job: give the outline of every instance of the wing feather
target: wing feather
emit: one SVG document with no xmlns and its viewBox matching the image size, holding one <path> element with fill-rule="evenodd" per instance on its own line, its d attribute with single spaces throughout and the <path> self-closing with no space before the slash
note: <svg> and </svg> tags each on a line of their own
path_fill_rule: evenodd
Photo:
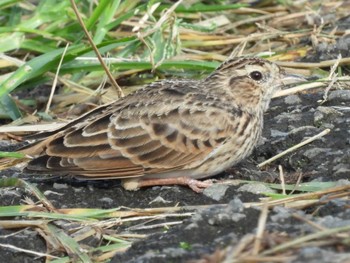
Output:
<svg viewBox="0 0 350 263">
<path fill-rule="evenodd" d="M 160 102 L 159 96 L 156 90 L 147 103 L 143 104 L 142 100 L 135 95 L 128 106 L 123 102 L 103 108 L 102 114 L 88 115 L 87 119 L 68 127 L 57 134 L 53 134 L 39 145 L 44 151 L 42 156 L 30 162 L 26 170 L 53 173 L 67 173 L 95 178 L 119 178 L 189 169 L 199 166 L 219 147 L 228 139 L 237 125 L 227 113 L 220 114 L 221 109 L 208 104 L 204 106 L 200 104 L 196 105 L 191 104 L 185 92 L 177 94 L 176 99 Z"/>
</svg>

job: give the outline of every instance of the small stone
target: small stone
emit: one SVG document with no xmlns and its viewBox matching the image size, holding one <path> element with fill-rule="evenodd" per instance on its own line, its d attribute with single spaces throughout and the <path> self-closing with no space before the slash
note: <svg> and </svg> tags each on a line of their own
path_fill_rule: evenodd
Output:
<svg viewBox="0 0 350 263">
<path fill-rule="evenodd" d="M 289 134 L 287 132 L 283 132 L 278 130 L 272 129 L 271 130 L 271 137 L 285 137 Z"/>
<path fill-rule="evenodd" d="M 313 135 L 319 131 L 319 129 L 313 126 L 300 126 L 302 127 L 293 128 L 290 132 L 289 130 L 289 135 L 291 135 L 301 133 L 305 136 Z"/>
<path fill-rule="evenodd" d="M 307 150 L 302 154 L 306 157 L 310 159 L 313 159 L 317 156 L 324 153 L 330 152 L 333 149 L 327 148 L 312 148 Z"/>
<path fill-rule="evenodd" d="M 350 181 L 346 179 L 341 179 L 337 181 L 336 184 L 337 188 L 338 186 L 342 186 L 349 185 L 350 183 Z"/>
<path fill-rule="evenodd" d="M 244 208 L 244 205 L 242 201 L 238 198 L 235 198 L 229 202 L 228 207 L 234 212 L 239 212 L 239 213 L 243 212 Z"/>
<path fill-rule="evenodd" d="M 285 121 L 283 120 L 288 120 L 290 122 L 294 121 L 297 122 L 301 120 L 302 119 L 302 115 L 300 114 L 294 114 L 283 112 L 282 113 L 278 115 L 275 118 L 274 116 L 274 121 L 277 123 L 282 123 Z"/>
<path fill-rule="evenodd" d="M 343 163 L 339 164 L 333 167 L 334 175 L 338 175 L 343 174 L 347 175 L 350 174 L 350 165 L 346 164 L 341 164 Z"/>
<path fill-rule="evenodd" d="M 80 187 L 81 188 L 73 187 L 73 191 L 76 193 L 83 192 L 84 190 L 84 188 Z"/>
<path fill-rule="evenodd" d="M 284 102 L 289 105 L 293 105 L 301 103 L 301 100 L 298 95 L 290 95 L 286 97 L 285 96 Z"/>
<path fill-rule="evenodd" d="M 331 123 L 338 117 L 343 115 L 344 114 L 330 107 L 318 106 L 314 114 L 314 125 L 317 127 L 325 127 L 325 125 Z"/>
<path fill-rule="evenodd" d="M 102 197 L 104 198 L 98 199 L 102 202 L 110 204 L 113 204 L 114 200 L 112 198 L 106 197 Z"/>
<path fill-rule="evenodd" d="M 221 184 L 214 184 L 206 188 L 203 192 L 204 195 L 213 199 L 217 201 L 221 200 L 224 196 L 226 192 L 229 187 L 229 186 Z"/>
<path fill-rule="evenodd" d="M 285 222 L 283 221 L 291 217 L 291 213 L 292 213 L 290 209 L 281 206 L 277 206 L 273 208 L 273 210 L 274 214 L 270 216 L 272 217 L 271 218 L 272 222 Z"/>
<path fill-rule="evenodd" d="M 350 225 L 350 220 L 345 220 L 342 218 L 337 217 L 332 215 L 329 215 L 325 216 L 316 220 L 316 223 L 323 226 L 327 228 L 338 228 L 348 226 Z"/>
<path fill-rule="evenodd" d="M 330 93 L 328 97 L 329 102 L 330 101 L 334 100 L 345 101 L 350 101 L 350 90 L 335 90 L 331 92 Z"/>
<path fill-rule="evenodd" d="M 61 189 L 67 189 L 68 187 L 68 185 L 66 184 L 54 183 L 53 186 L 53 188 L 58 190 Z"/>
<path fill-rule="evenodd" d="M 49 190 L 46 191 L 45 190 L 43 194 L 46 196 L 51 195 L 63 196 L 65 194 L 56 192 Z"/>
<path fill-rule="evenodd" d="M 270 193 L 276 193 L 276 191 L 270 188 L 264 184 L 262 183 L 249 183 L 242 186 L 238 189 L 238 191 L 245 192 L 250 192 L 255 194 Z"/>
</svg>

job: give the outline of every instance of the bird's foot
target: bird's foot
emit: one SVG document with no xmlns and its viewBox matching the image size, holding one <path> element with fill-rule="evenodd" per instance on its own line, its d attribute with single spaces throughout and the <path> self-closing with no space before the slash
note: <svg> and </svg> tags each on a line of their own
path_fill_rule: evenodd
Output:
<svg viewBox="0 0 350 263">
<path fill-rule="evenodd" d="M 183 176 L 182 177 L 166 178 L 144 179 L 124 179 L 122 183 L 124 188 L 127 190 L 136 190 L 142 187 L 158 186 L 163 185 L 185 185 L 189 187 L 195 192 L 199 193 L 201 192 L 206 188 L 212 185 L 213 184 L 213 180 L 208 179 L 210 180 L 201 181 L 187 177 Z"/>
<path fill-rule="evenodd" d="M 212 179 L 208 179 L 203 181 L 200 181 L 195 179 L 187 178 L 189 179 L 187 183 L 188 186 L 194 191 L 198 193 L 204 192 L 203 191 L 203 190 L 212 185 L 214 181 Z"/>
</svg>

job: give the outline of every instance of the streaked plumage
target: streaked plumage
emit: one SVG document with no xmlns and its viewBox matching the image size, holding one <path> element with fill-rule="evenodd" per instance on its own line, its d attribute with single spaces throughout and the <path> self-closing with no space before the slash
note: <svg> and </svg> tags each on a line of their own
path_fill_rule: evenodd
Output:
<svg viewBox="0 0 350 263">
<path fill-rule="evenodd" d="M 204 80 L 165 80 L 153 83 L 134 93 L 107 105 L 97 108 L 56 131 L 38 135 L 39 140 L 22 151 L 35 157 L 26 168 L 26 172 L 37 173 L 80 176 L 89 179 L 137 178 L 144 179 L 181 177 L 198 179 L 215 175 L 237 163 L 251 153 L 259 138 L 263 124 L 263 113 L 268 107 L 272 95 L 283 83 L 287 76 L 283 70 L 275 64 L 259 58 L 237 58 L 225 62 Z M 197 187 L 191 187 L 197 191 Z"/>
</svg>

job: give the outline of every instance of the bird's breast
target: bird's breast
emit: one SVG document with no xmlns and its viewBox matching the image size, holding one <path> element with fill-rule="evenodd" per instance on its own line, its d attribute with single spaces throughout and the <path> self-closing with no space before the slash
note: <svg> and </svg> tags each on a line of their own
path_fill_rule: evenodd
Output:
<svg viewBox="0 0 350 263">
<path fill-rule="evenodd" d="M 213 175 L 217 174 L 231 167 L 249 155 L 257 144 L 261 134 L 263 124 L 262 119 L 258 116 L 249 116 L 241 119 L 240 123 L 238 123 L 236 129 L 232 131 L 232 135 L 222 144 L 216 148 L 208 155 L 206 160 L 196 169 L 198 176 L 195 178 L 204 178 Z"/>
</svg>

